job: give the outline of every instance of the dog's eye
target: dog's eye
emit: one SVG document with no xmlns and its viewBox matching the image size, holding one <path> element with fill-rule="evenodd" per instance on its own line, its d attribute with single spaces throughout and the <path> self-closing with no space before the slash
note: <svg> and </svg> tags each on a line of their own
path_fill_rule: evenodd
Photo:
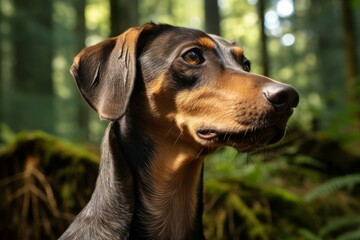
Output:
<svg viewBox="0 0 360 240">
<path fill-rule="evenodd" d="M 204 61 L 204 59 L 199 50 L 195 49 L 190 49 L 192 50 L 187 51 L 182 57 L 186 62 L 192 65 L 198 65 L 203 63 Z"/>
<path fill-rule="evenodd" d="M 247 59 L 244 57 L 242 60 L 242 65 L 243 69 L 247 72 L 250 72 L 251 68 L 251 62 Z"/>
</svg>

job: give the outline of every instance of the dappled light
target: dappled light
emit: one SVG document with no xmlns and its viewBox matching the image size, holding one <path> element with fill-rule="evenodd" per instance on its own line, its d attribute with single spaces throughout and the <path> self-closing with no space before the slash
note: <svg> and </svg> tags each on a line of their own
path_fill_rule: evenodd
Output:
<svg viewBox="0 0 360 240">
<path fill-rule="evenodd" d="M 288 34 L 284 34 L 281 38 L 281 44 L 285 46 L 290 46 L 294 44 L 296 39 L 295 40 L 295 36 L 293 34 L 287 33 Z"/>
<path fill-rule="evenodd" d="M 57 239 L 88 201 L 94 189 L 99 165 L 99 149 L 108 121 L 103 119 L 87 105 L 69 71 L 75 57 L 82 49 L 119 35 L 131 27 L 151 22 L 168 24 L 207 31 L 217 28 L 222 37 L 237 44 L 236 53 L 228 53 L 243 70 L 242 53 L 251 61 L 251 73 L 261 74 L 294 87 L 300 93 L 300 101 L 289 121 L 286 134 L 280 142 L 251 152 L 241 153 L 230 147 L 223 147 L 206 158 L 204 168 L 204 209 L 203 220 L 206 239 L 286 239 L 321 240 L 360 239 L 360 38 L 360 0 L 327 1 L 263 0 L 219 0 L 209 7 L 204 0 L 126 0 L 122 1 L 106 0 L 36 0 L 0 0 L 0 202 L 0 233 L 1 239 Z M 98 87 L 102 64 L 95 67 L 90 89 Z M 221 133 L 205 129 L 200 132 L 204 138 L 211 138 Z M 174 84 L 173 89 L 189 92 L 198 85 L 181 86 Z M 169 66 L 183 55 L 174 51 L 168 59 Z M 140 42 L 136 53 L 138 58 L 149 46 Z M 125 49 L 124 45 L 113 64 L 120 59 Z M 171 39 L 172 43 L 180 42 L 175 34 Z M 164 80 L 171 73 L 163 69 Z M 146 39 L 153 39 L 152 35 L 145 33 Z M 220 47 L 213 43 L 209 49 Z M 209 64 L 204 57 L 200 63 Z M 134 76 L 144 69 L 136 69 Z M 136 85 L 144 79 L 136 78 Z M 224 139 L 232 136 L 226 132 Z M 141 63 L 136 59 L 136 68 Z M 249 108 L 258 107 L 250 103 Z"/>
<path fill-rule="evenodd" d="M 277 2 L 276 9 L 277 14 L 281 17 L 287 17 L 291 16 L 294 12 L 294 5 L 292 0 L 280 0 Z"/>
</svg>

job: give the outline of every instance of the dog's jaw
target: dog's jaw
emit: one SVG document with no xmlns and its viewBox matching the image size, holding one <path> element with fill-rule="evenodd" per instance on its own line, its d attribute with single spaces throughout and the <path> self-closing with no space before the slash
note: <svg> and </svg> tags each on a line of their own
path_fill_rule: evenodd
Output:
<svg viewBox="0 0 360 240">
<path fill-rule="evenodd" d="M 221 146 L 233 146 L 242 151 L 251 149 L 258 146 L 278 141 L 284 133 L 287 121 L 290 116 L 289 107 L 296 107 L 299 95 L 291 88 L 265 77 L 249 73 L 250 63 L 245 57 L 242 49 L 217 36 L 209 35 L 198 30 L 162 25 L 148 24 L 138 28 L 133 28 L 115 38 L 109 39 L 82 51 L 75 59 L 72 71 L 82 95 L 100 116 L 111 121 L 105 135 L 100 170 L 96 188 L 89 203 L 64 235 L 63 239 L 74 239 L 78 237 L 85 239 L 150 239 L 204 239 L 202 224 L 202 169 L 204 157 Z"/>
</svg>

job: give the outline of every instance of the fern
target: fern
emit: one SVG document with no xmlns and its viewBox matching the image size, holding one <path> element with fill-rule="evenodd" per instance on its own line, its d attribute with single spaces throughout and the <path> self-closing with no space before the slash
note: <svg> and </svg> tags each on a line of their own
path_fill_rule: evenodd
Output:
<svg viewBox="0 0 360 240">
<path fill-rule="evenodd" d="M 317 240 L 326 239 L 326 236 L 330 236 L 335 237 L 332 239 L 339 240 L 359 240 L 360 238 L 360 228 L 358 228 L 354 230 L 349 230 L 352 226 L 352 228 L 356 227 L 360 225 L 360 216 L 353 216 L 351 217 L 342 217 L 336 218 L 328 222 L 325 226 L 320 229 L 319 233 L 314 233 L 307 229 L 302 228 L 298 230 L 298 233 L 306 240 Z M 336 237 L 333 236 L 333 233 L 338 231 L 342 229 L 345 229 L 345 232 L 344 232 L 340 235 Z"/>
<path fill-rule="evenodd" d="M 360 183 L 360 174 L 351 174 L 343 176 L 334 178 L 320 185 L 305 195 L 304 199 L 306 202 L 310 202 L 320 197 L 325 197 L 331 194 L 337 190 L 344 188 L 348 188 L 349 190 L 355 185 L 359 183 Z"/>
<path fill-rule="evenodd" d="M 314 233 L 306 229 L 303 228 L 298 230 L 299 234 L 304 238 L 302 239 L 309 240 L 322 240 L 322 238 L 321 238 Z"/>
<path fill-rule="evenodd" d="M 328 222 L 320 231 L 320 235 L 323 236 L 324 236 L 330 233 L 338 230 L 342 228 L 354 226 L 360 226 L 360 216 L 349 216 L 345 217 L 342 217 L 336 218 Z"/>
<path fill-rule="evenodd" d="M 350 231 L 344 234 L 343 234 L 336 238 L 336 240 L 359 240 L 360 238 L 360 228 L 357 229 L 353 231 Z"/>
<path fill-rule="evenodd" d="M 306 165 L 321 169 L 325 169 L 325 164 L 314 158 L 313 157 L 301 154 L 298 154 L 294 159 L 294 164 L 301 165 L 305 164 Z"/>
<path fill-rule="evenodd" d="M 242 201 L 240 197 L 234 193 L 229 193 L 228 197 L 227 198 L 227 204 L 228 208 L 232 208 L 238 215 L 244 217 L 245 222 L 249 230 L 248 231 L 251 238 L 252 239 L 258 239 L 267 240 L 269 239 L 268 234 L 266 230 L 266 226 L 259 221 L 259 220 L 253 211 L 246 205 L 244 201 Z"/>
</svg>

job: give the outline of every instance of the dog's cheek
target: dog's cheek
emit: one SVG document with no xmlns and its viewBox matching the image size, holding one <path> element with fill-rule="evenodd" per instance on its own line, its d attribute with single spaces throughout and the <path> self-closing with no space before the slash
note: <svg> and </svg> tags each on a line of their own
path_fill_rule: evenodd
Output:
<svg viewBox="0 0 360 240">
<path fill-rule="evenodd" d="M 175 118 L 178 126 L 183 129 L 189 129 L 190 132 L 195 131 L 196 126 L 197 126 L 209 120 L 209 119 L 212 114 L 212 104 L 208 101 L 201 100 L 202 96 L 201 91 L 191 90 L 182 90 L 177 93 L 175 101 L 176 114 Z"/>
<path fill-rule="evenodd" d="M 146 83 L 146 92 L 148 101 L 149 109 L 151 109 L 151 112 L 157 119 L 164 118 L 176 111 L 174 91 L 170 89 L 172 89 L 171 82 L 170 83 L 166 74 L 163 74 L 156 79 L 155 79 L 150 82 Z"/>
</svg>

